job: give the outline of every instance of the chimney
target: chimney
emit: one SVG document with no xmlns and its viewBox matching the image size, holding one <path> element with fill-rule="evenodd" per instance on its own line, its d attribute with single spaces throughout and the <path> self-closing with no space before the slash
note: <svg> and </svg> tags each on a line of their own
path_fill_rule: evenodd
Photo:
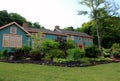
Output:
<svg viewBox="0 0 120 81">
<path fill-rule="evenodd" d="M 29 24 L 27 23 L 23 23 L 23 28 L 25 28 L 29 27 Z"/>
<path fill-rule="evenodd" d="M 60 29 L 58 25 L 57 26 L 56 24 L 55 29 Z"/>
</svg>

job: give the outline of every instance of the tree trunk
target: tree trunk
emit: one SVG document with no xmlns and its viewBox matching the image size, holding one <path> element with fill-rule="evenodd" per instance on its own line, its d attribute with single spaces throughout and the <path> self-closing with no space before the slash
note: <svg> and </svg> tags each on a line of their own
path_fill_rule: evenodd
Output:
<svg viewBox="0 0 120 81">
<path fill-rule="evenodd" d="M 97 18 L 94 18 L 95 25 L 97 33 L 98 41 L 98 47 L 100 51 L 101 49 L 101 42 L 99 32 L 98 25 Z"/>
</svg>

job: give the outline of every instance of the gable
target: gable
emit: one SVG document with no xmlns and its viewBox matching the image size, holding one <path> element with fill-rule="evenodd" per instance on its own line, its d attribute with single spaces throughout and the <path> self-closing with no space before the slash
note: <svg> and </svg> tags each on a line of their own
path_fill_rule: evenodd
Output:
<svg viewBox="0 0 120 81">
<path fill-rule="evenodd" d="M 32 35 L 21 26 L 15 22 L 11 22 L 13 23 L 10 23 L 1 27 L 0 26 L 0 31 L 4 33 L 10 33 L 8 34 L 12 33 L 16 33 L 16 34 L 20 33 L 24 33 L 28 36 Z"/>
</svg>

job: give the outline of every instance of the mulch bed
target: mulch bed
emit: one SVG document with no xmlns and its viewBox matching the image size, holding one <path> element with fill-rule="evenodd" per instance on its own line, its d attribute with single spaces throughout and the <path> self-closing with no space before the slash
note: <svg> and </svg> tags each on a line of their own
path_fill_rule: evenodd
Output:
<svg viewBox="0 0 120 81">
<path fill-rule="evenodd" d="M 49 60 L 45 61 L 47 60 L 43 61 L 45 60 L 39 61 L 34 61 L 28 60 L 30 61 L 16 60 L 0 60 L 0 62 L 4 62 L 13 63 L 24 63 L 37 64 L 43 65 L 56 66 L 69 67 L 84 67 L 93 66 L 101 64 L 115 63 L 116 63 L 120 62 L 120 60 L 118 61 L 119 60 L 115 61 L 108 61 L 107 63 L 107 61 L 93 62 L 88 63 L 74 62 L 61 63 L 57 63 Z"/>
</svg>

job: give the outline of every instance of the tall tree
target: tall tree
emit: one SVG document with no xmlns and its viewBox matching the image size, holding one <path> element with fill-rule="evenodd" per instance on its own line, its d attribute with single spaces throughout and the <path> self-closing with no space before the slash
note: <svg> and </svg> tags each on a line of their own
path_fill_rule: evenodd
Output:
<svg viewBox="0 0 120 81">
<path fill-rule="evenodd" d="M 1 11 L 0 12 L 0 26 L 2 26 L 6 24 L 11 22 L 8 12 L 5 10 Z"/>
<path fill-rule="evenodd" d="M 107 48 L 109 48 L 113 45 L 111 44 L 118 43 L 120 44 L 120 33 L 119 35 L 120 29 L 120 22 L 119 24 L 120 20 L 120 17 L 118 17 L 112 16 L 114 17 L 110 16 L 105 17 L 97 20 L 99 21 L 97 22 L 102 22 L 97 25 L 99 25 L 99 29 L 101 32 L 100 31 L 101 43 L 102 47 Z M 75 31 L 80 31 L 81 33 L 81 31 L 86 33 L 92 36 L 94 36 L 94 44 L 97 44 L 97 35 L 94 33 L 96 33 L 96 29 L 94 25 L 94 21 L 92 20 L 88 22 L 82 24 L 82 27 L 76 29 Z"/>
<path fill-rule="evenodd" d="M 102 17 L 105 16 L 105 12 L 102 11 L 106 11 L 104 10 L 108 11 L 110 14 L 110 12 L 114 12 L 114 9 L 116 12 L 117 8 L 115 5 L 114 8 L 112 7 L 111 6 L 108 1 L 107 3 L 106 0 L 81 0 L 80 4 L 87 6 L 90 10 L 90 15 L 91 17 L 94 21 L 96 29 L 97 34 L 98 44 L 99 49 L 101 49 L 101 41 L 100 36 L 99 29 L 98 25 L 99 27 L 98 23 L 99 25 L 98 20 L 98 19 Z M 82 14 L 86 14 L 89 12 L 85 11 L 78 11 L 80 16 Z M 104 13 L 104 15 L 102 14 Z"/>
</svg>

